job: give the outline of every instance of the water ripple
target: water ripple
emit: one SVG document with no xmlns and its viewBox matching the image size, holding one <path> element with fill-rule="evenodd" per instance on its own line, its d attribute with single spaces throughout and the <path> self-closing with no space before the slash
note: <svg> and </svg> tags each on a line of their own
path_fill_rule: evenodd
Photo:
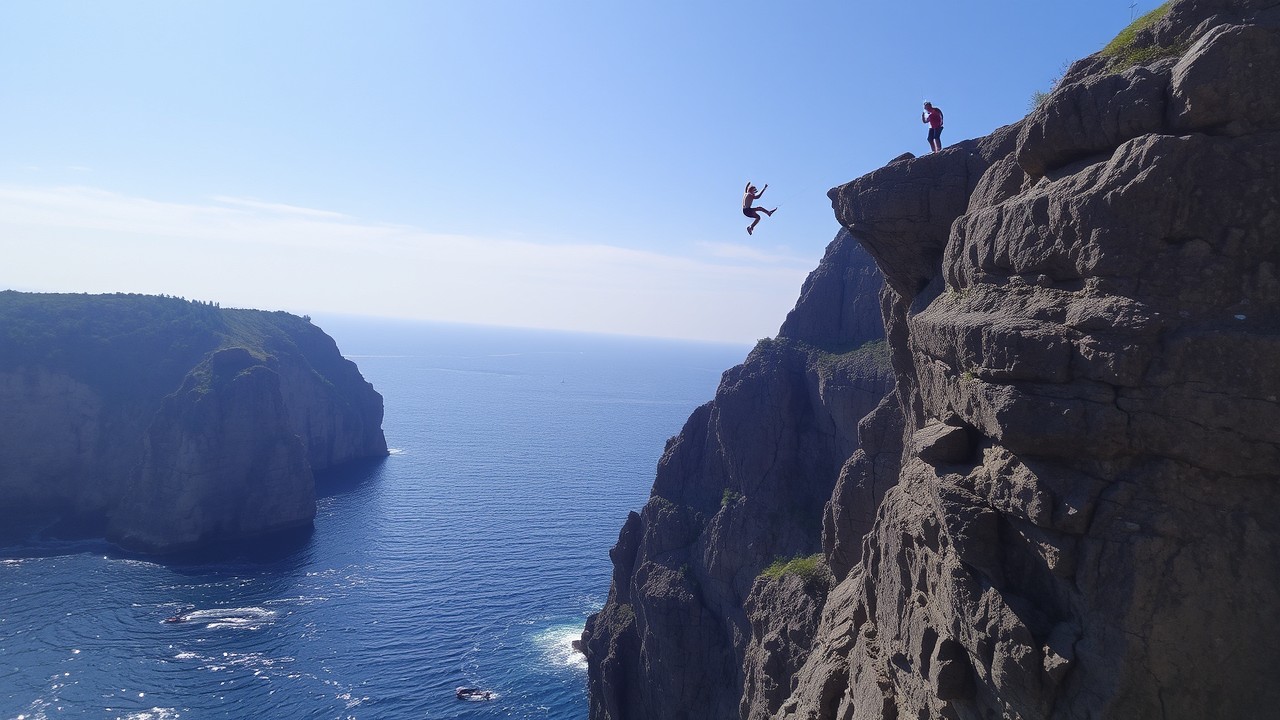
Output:
<svg viewBox="0 0 1280 720">
<path fill-rule="evenodd" d="M 395 454 L 363 476 L 330 481 L 318 502 L 315 531 L 302 547 L 199 564 L 162 564 L 122 556 L 101 542 L 46 540 L 37 525 L 0 539 L 0 669 L 0 718 L 177 718 L 370 718 L 585 718 L 585 674 L 582 656 L 572 649 L 588 613 L 601 605 L 612 573 L 607 554 L 628 511 L 644 504 L 663 443 L 714 390 L 715 377 L 702 369 L 740 361 L 740 349 L 712 361 L 705 351 L 665 349 L 607 340 L 561 352 L 554 348 L 507 347 L 491 337 L 484 348 L 451 348 L 445 368 L 438 353 L 407 347 L 364 347 L 361 370 L 386 398 L 385 431 Z M 489 702 L 459 703 L 453 693 L 459 685 L 479 686 L 497 693 Z M 395 342 L 418 342 L 399 333 Z"/>
</svg>

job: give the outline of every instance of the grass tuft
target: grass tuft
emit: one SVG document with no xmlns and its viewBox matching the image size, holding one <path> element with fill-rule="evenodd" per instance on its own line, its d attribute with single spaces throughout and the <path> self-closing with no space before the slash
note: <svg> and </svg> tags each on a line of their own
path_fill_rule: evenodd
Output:
<svg viewBox="0 0 1280 720">
<path fill-rule="evenodd" d="M 722 508 L 736 503 L 742 496 L 741 493 L 735 491 L 726 487 L 723 491 L 721 503 Z"/>
<path fill-rule="evenodd" d="M 785 575 L 797 575 L 807 582 L 823 577 L 826 573 L 825 559 L 821 552 L 807 557 L 796 556 L 790 559 L 777 559 L 760 573 L 760 576 L 775 580 Z"/>
<path fill-rule="evenodd" d="M 1173 4 L 1173 0 L 1169 0 L 1136 20 L 1123 30 L 1101 50 L 1101 54 L 1109 59 L 1108 68 L 1113 71 L 1120 71 L 1134 66 L 1146 64 L 1167 57 L 1172 57 L 1181 53 L 1184 48 L 1180 46 L 1163 47 L 1153 46 L 1140 47 L 1136 45 L 1137 36 L 1142 31 L 1152 26 L 1167 14 Z"/>
</svg>

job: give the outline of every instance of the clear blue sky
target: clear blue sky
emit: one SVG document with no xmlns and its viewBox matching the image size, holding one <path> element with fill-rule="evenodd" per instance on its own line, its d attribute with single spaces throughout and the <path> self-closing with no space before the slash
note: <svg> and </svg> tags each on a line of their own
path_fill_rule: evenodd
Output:
<svg viewBox="0 0 1280 720">
<path fill-rule="evenodd" d="M 0 288 L 40 291 L 161 293 L 301 313 L 343 313 L 744 342 L 774 334 L 837 229 L 825 192 L 907 151 L 927 152 L 919 106 L 927 98 L 946 112 L 945 143 L 982 135 L 1024 116 L 1032 92 L 1046 90 L 1065 63 L 1095 51 L 1154 3 L 1123 0 L 875 3 L 854 1 L 769 3 L 459 0 L 448 2 L 171 2 L 8 0 L 0 12 Z M 738 206 L 746 180 L 770 184 L 762 203 L 782 208 L 749 238 Z"/>
</svg>

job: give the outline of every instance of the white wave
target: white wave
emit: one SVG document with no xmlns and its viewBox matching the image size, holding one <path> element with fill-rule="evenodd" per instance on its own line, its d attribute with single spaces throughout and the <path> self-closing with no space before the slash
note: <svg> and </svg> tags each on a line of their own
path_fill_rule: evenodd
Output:
<svg viewBox="0 0 1280 720">
<path fill-rule="evenodd" d="M 295 658 L 289 656 L 273 657 L 257 652 L 245 653 L 227 652 L 211 655 L 202 655 L 195 652 L 183 651 L 174 656 L 177 660 L 196 660 L 201 670 L 219 672 L 230 669 L 249 670 L 256 677 L 268 679 L 276 675 L 295 662 Z M 294 678 L 303 676 L 293 672 L 284 672 L 283 677 Z"/>
<path fill-rule="evenodd" d="M 236 619 L 232 620 L 207 623 L 206 628 L 211 630 L 222 629 L 238 629 L 255 630 L 261 628 L 261 623 L 256 621 Z"/>
<path fill-rule="evenodd" d="M 123 566 L 127 568 L 155 568 L 162 567 L 157 563 L 152 561 L 133 558 L 110 558 L 104 555 L 103 559 L 107 561 L 114 566 Z"/>
<path fill-rule="evenodd" d="M 371 699 L 367 696 L 357 696 L 350 692 L 344 692 L 337 694 L 336 698 L 345 703 L 345 709 L 350 710 Z"/>
<path fill-rule="evenodd" d="M 392 456 L 402 455 L 405 454 L 405 450 L 401 448 L 388 448 L 388 454 Z"/>
<path fill-rule="evenodd" d="M 266 623 L 272 622 L 277 615 L 276 611 L 261 607 L 246 607 L 242 608 L 218 608 L 200 609 L 179 613 L 174 617 L 181 618 L 175 622 L 182 623 L 204 623 L 208 629 L 238 628 L 245 629 L 257 629 Z"/>
<path fill-rule="evenodd" d="M 173 720 L 182 717 L 176 708 L 162 708 L 156 707 L 148 710 L 132 713 L 124 716 L 125 720 Z"/>
<path fill-rule="evenodd" d="M 198 620 L 215 619 L 224 621 L 243 620 L 265 620 L 275 617 L 276 611 L 261 607 L 246 607 L 242 608 L 214 608 L 199 610 L 195 610 L 185 614 L 186 620 Z"/>
<path fill-rule="evenodd" d="M 573 642 L 581 639 L 583 626 L 579 624 L 562 624 L 543 630 L 534 636 L 534 641 L 541 650 L 545 662 L 555 667 L 561 667 L 585 670 L 587 666 L 586 656 L 573 647 Z"/>
<path fill-rule="evenodd" d="M 328 601 L 330 598 L 326 596 L 299 596 L 273 599 L 265 602 L 264 605 L 283 605 L 304 606 Z M 308 573 L 308 577 L 317 575 L 320 573 Z"/>
</svg>

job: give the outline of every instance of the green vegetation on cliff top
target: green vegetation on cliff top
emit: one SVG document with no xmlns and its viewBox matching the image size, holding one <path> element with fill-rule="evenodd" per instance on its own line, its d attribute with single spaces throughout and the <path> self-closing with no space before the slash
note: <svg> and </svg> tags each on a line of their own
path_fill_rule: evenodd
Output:
<svg viewBox="0 0 1280 720">
<path fill-rule="evenodd" d="M 1146 64 L 1165 57 L 1172 57 L 1181 53 L 1183 47 L 1162 47 L 1155 45 L 1137 46 L 1138 34 L 1153 25 L 1166 15 L 1173 4 L 1173 0 L 1169 0 L 1160 6 L 1137 19 L 1122 31 L 1099 52 L 1108 59 L 1108 68 L 1113 71 L 1120 71 L 1136 65 Z"/>
<path fill-rule="evenodd" d="M 0 372 L 25 367 L 62 372 L 109 395 L 131 396 L 141 391 L 172 392 L 188 372 L 213 350 L 241 346 L 259 358 L 298 351 L 297 343 L 333 343 L 305 319 L 287 313 L 246 310 L 223 310 L 214 304 L 170 297 L 129 294 L 96 295 L 78 294 L 44 294 L 1 291 L 0 302 Z"/>
</svg>

